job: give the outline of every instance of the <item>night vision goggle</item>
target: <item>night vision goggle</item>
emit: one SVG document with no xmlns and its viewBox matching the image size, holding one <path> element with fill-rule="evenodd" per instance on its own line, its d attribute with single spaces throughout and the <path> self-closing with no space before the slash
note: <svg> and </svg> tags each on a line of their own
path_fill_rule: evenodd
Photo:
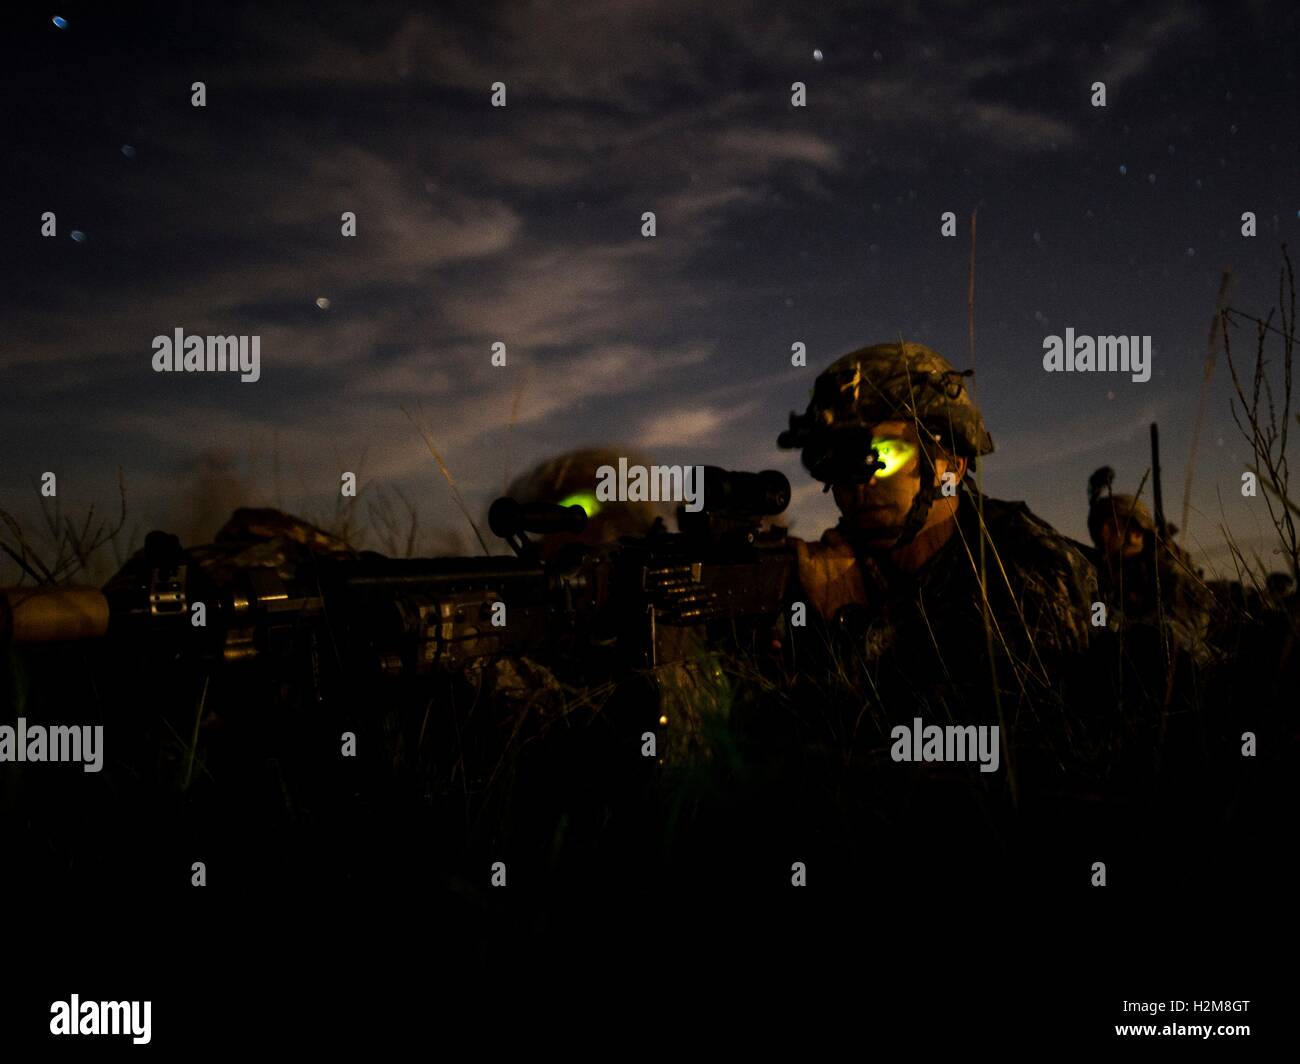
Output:
<svg viewBox="0 0 1300 1064">
<path fill-rule="evenodd" d="M 920 449 L 915 445 L 899 438 L 877 436 L 861 430 L 841 430 L 835 432 L 816 435 L 805 444 L 802 451 L 803 463 L 813 477 L 825 484 L 863 482 L 876 478 L 883 479 L 894 475 L 907 466 Z"/>
</svg>

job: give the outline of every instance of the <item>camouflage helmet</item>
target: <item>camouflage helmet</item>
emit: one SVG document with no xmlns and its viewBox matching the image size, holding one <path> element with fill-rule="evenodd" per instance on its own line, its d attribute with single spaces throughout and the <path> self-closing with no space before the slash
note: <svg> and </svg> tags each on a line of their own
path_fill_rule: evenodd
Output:
<svg viewBox="0 0 1300 1064">
<path fill-rule="evenodd" d="M 1118 529 L 1135 528 L 1151 533 L 1156 531 L 1155 521 L 1145 504 L 1135 496 L 1124 494 L 1105 494 L 1095 499 L 1090 506 L 1088 520 L 1088 529 L 1094 542 L 1100 544 L 1101 526 L 1108 519 L 1112 520 Z"/>
<path fill-rule="evenodd" d="M 816 378 L 810 405 L 804 415 L 790 414 L 790 429 L 781 433 L 777 444 L 784 448 L 805 448 L 804 462 L 817 476 L 815 453 L 809 453 L 809 444 L 844 434 L 861 434 L 875 424 L 898 419 L 920 425 L 932 439 L 952 455 L 971 459 L 993 452 L 994 446 L 964 379 L 974 371 L 959 372 L 937 352 L 916 342 L 896 342 L 863 347 L 840 358 Z"/>
<path fill-rule="evenodd" d="M 523 504 L 549 502 L 566 505 L 581 505 L 588 515 L 587 527 L 581 534 L 555 533 L 542 537 L 543 555 L 548 556 L 565 543 L 578 542 L 593 545 L 616 540 L 622 536 L 646 534 L 659 518 L 667 522 L 673 515 L 672 505 L 647 501 L 598 501 L 595 495 L 599 469 L 603 466 L 618 467 L 620 456 L 632 464 L 650 464 L 641 457 L 627 451 L 598 448 L 586 448 L 564 452 L 540 464 L 511 482 L 506 494 Z"/>
</svg>

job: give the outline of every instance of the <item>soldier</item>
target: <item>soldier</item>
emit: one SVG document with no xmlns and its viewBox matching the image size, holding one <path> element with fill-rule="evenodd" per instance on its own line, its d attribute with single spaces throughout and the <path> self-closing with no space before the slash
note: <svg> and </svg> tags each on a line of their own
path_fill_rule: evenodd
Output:
<svg viewBox="0 0 1300 1064">
<path fill-rule="evenodd" d="M 1088 528 L 1094 544 L 1100 553 L 1099 558 L 1108 565 L 1139 556 L 1147 549 L 1148 537 L 1155 534 L 1155 523 L 1146 506 L 1135 496 L 1120 494 L 1090 492 L 1090 506 L 1088 520 Z M 1109 474 L 1113 476 L 1113 471 L 1106 467 L 1093 474 L 1094 481 L 1101 475 Z"/>
<path fill-rule="evenodd" d="M 658 703 L 673 697 L 661 690 L 616 690 L 610 680 L 619 673 L 609 647 L 589 647 L 569 660 L 538 660 L 526 655 L 500 658 L 471 668 L 470 676 L 489 670 L 483 684 L 503 720 L 529 723 L 518 744 L 512 783 L 514 824 L 517 838 L 535 841 L 551 865 L 559 858 L 561 874 L 595 875 L 581 855 L 625 831 L 638 835 L 627 826 L 653 777 L 655 761 L 639 756 L 642 733 L 664 719 Z M 581 448 L 557 454 L 512 480 L 506 493 L 519 504 L 546 503 L 582 507 L 588 518 L 582 533 L 559 532 L 532 536 L 544 561 L 564 566 L 564 549 L 580 546 L 598 551 L 624 537 L 664 531 L 673 508 L 664 502 L 597 500 L 598 470 L 603 466 L 617 467 L 621 456 L 631 464 L 650 464 L 642 457 L 621 448 Z M 684 665 L 661 671 L 660 684 L 673 692 L 692 689 L 696 673 L 692 666 Z M 674 749 L 689 735 L 675 711 L 665 709 L 672 716 Z M 663 742 L 658 753 L 668 757 L 667 742 Z M 544 742 L 525 741 L 545 735 Z"/>
<path fill-rule="evenodd" d="M 828 646 L 852 648 L 854 697 L 866 699 L 881 716 L 910 723 L 914 714 L 941 723 L 997 723 L 992 707 L 1028 709 L 1021 724 L 1033 722 L 1036 707 L 1052 706 L 1045 716 L 1060 724 L 1061 688 L 1078 669 L 1089 644 L 1091 606 L 1097 595 L 1095 573 L 1080 552 L 1023 504 L 981 497 L 971 481 L 975 461 L 994 447 L 961 373 L 934 351 L 915 342 L 876 344 L 845 355 L 818 377 L 807 412 L 790 416 L 790 427 L 777 441 L 784 448 L 801 448 L 803 465 L 833 493 L 842 519 L 815 544 L 795 539 L 802 593 L 829 630 Z"/>
<path fill-rule="evenodd" d="M 623 536 L 644 535 L 656 529 L 664 530 L 667 519 L 672 515 L 669 505 L 647 501 L 619 501 L 601 502 L 596 499 L 597 470 L 606 465 L 617 467 L 621 455 L 614 450 L 587 448 L 565 452 L 540 464 L 511 483 L 507 494 L 522 504 L 551 502 L 566 506 L 580 505 L 587 514 L 587 524 L 582 534 L 554 533 L 542 538 L 540 544 L 543 558 L 550 561 L 566 544 L 576 542 L 591 546 L 612 542 Z M 643 459 L 623 454 L 630 464 L 644 463 Z"/>
<path fill-rule="evenodd" d="M 591 548 L 611 544 L 623 537 L 667 532 L 667 520 L 673 516 L 673 505 L 666 502 L 636 501 L 600 501 L 595 497 L 599 469 L 603 466 L 617 467 L 621 456 L 631 465 L 651 465 L 645 457 L 608 448 L 587 448 L 564 452 L 542 463 L 513 481 L 507 493 L 519 503 L 551 502 L 565 506 L 580 505 L 588 515 L 587 523 L 582 533 L 553 533 L 537 538 L 543 560 L 555 561 L 564 547 L 577 543 Z M 681 755 L 698 729 L 700 707 L 714 707 L 720 700 L 717 671 L 701 662 L 681 660 L 656 669 L 655 676 L 661 712 L 654 714 L 665 728 L 670 721 L 674 748 Z M 522 697 L 538 688 L 544 674 L 534 665 L 525 660 L 496 663 L 498 688 Z M 704 654 L 702 629 L 664 627 L 659 633 L 659 646 L 674 659 Z M 518 671 L 531 668 L 531 672 L 515 676 Z"/>
<path fill-rule="evenodd" d="M 618 450 L 587 448 L 561 453 L 512 482 L 508 494 L 520 503 L 545 502 L 582 506 L 589 518 L 583 533 L 553 533 L 539 538 L 542 559 L 553 562 L 565 546 L 576 542 L 593 548 L 612 543 L 620 538 L 665 532 L 674 508 L 672 503 L 644 501 L 597 501 L 595 490 L 601 466 L 617 467 L 621 456 L 631 465 L 651 465 L 645 457 Z M 657 708 L 647 718 L 647 727 L 657 725 L 662 735 L 664 757 L 679 763 L 698 755 L 705 716 L 720 714 L 727 699 L 727 685 L 706 646 L 703 627 L 663 627 L 657 632 L 657 646 L 672 661 L 654 669 L 654 694 L 647 696 Z M 497 663 L 497 686 L 522 698 L 525 691 L 536 691 L 542 674 L 537 667 L 513 681 L 511 673 L 531 666 L 527 661 Z"/>
<path fill-rule="evenodd" d="M 1135 496 L 1111 492 L 1114 470 L 1103 466 L 1090 477 L 1088 529 L 1096 549 L 1095 557 L 1101 592 L 1116 630 L 1133 632 L 1136 627 L 1164 628 L 1175 652 L 1185 652 L 1201 664 L 1210 656 L 1206 641 L 1212 596 L 1188 554 L 1172 538 L 1176 530 L 1171 524 L 1162 538 L 1148 508 Z"/>
<path fill-rule="evenodd" d="M 672 515 L 668 504 L 645 501 L 599 501 L 596 496 L 599 469 L 606 465 L 617 467 L 620 457 L 625 457 L 630 464 L 647 464 L 642 457 L 607 448 L 582 448 L 560 453 L 512 480 L 506 494 L 521 504 L 550 503 L 565 506 L 580 505 L 588 517 L 582 533 L 558 532 L 533 537 L 545 562 L 555 562 L 564 548 L 576 544 L 593 548 L 612 543 L 625 536 L 636 536 L 665 530 L 665 519 Z M 551 670 L 528 658 L 506 658 L 493 662 L 494 688 L 500 694 L 520 702 L 537 701 L 538 692 L 557 693 L 556 679 Z"/>
</svg>

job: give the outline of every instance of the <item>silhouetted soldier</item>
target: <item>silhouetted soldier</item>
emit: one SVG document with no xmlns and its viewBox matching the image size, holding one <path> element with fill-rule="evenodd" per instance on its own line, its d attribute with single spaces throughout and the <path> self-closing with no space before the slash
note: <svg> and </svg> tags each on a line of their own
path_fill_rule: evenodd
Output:
<svg viewBox="0 0 1300 1064">
<path fill-rule="evenodd" d="M 580 505 L 587 514 L 587 525 L 582 533 L 553 533 L 539 538 L 543 559 L 551 560 L 568 542 L 595 545 L 612 542 L 623 536 L 644 535 L 657 527 L 663 529 L 673 514 L 670 504 L 646 501 L 599 501 L 596 496 L 597 470 L 606 465 L 617 468 L 621 456 L 630 464 L 650 465 L 643 458 L 606 448 L 585 448 L 564 452 L 543 462 L 511 482 L 507 494 L 521 504 L 548 502 L 565 506 Z"/>
<path fill-rule="evenodd" d="M 1210 619 L 1211 595 L 1189 555 L 1172 538 L 1177 529 L 1170 525 L 1163 539 L 1148 508 L 1135 496 L 1111 492 L 1114 470 L 1103 466 L 1090 477 L 1088 529 L 1096 549 L 1095 559 L 1100 589 L 1108 610 L 1108 627 L 1123 634 L 1144 627 L 1156 633 L 1163 629 L 1174 657 L 1184 652 L 1200 663 L 1209 659 L 1206 637 Z"/>
</svg>

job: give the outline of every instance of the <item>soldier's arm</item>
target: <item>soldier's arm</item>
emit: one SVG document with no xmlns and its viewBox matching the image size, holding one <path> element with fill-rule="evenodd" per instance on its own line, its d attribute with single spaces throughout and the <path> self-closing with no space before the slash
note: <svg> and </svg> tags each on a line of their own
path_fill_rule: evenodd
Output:
<svg viewBox="0 0 1300 1064">
<path fill-rule="evenodd" d="M 1096 574 L 1086 559 L 1064 543 L 1044 543 L 1039 558 L 1023 569 L 1024 588 L 1022 607 L 1026 628 L 1036 651 L 1046 664 L 1059 662 L 1062 657 L 1081 656 L 1087 652 L 1092 636 L 1092 606 L 1099 598 Z"/>
<path fill-rule="evenodd" d="M 799 581 L 809 605 L 826 621 L 831 621 L 843 606 L 851 604 L 866 605 L 867 600 L 860 570 L 851 546 L 838 531 L 832 528 L 826 531 L 819 542 L 814 543 L 791 537 L 796 552 Z"/>
</svg>

